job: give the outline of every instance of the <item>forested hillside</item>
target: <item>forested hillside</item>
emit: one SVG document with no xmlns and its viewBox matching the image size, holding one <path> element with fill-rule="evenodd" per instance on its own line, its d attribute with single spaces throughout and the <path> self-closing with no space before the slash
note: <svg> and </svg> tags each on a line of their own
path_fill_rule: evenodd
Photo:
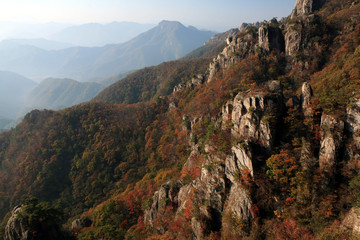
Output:
<svg viewBox="0 0 360 240">
<path fill-rule="evenodd" d="M 280 21 L 273 19 L 259 26 L 251 25 L 228 38 L 224 49 L 211 60 L 203 59 L 181 60 L 143 69 L 132 74 L 101 92 L 93 101 L 59 111 L 31 111 L 15 129 L 0 134 L 0 216 L 2 220 L 1 238 L 10 239 L 28 234 L 37 239 L 47 239 L 55 232 L 59 232 L 56 239 L 309 239 L 359 239 L 360 175 L 360 2 L 348 0 L 299 0 L 290 16 Z"/>
</svg>

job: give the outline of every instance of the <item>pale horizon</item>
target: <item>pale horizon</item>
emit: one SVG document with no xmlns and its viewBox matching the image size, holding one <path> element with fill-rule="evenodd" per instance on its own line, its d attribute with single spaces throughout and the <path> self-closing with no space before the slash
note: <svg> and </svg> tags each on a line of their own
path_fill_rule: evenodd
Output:
<svg viewBox="0 0 360 240">
<path fill-rule="evenodd" d="M 290 15 L 291 11 L 295 4 L 295 0 L 276 0 L 272 1 L 260 0 L 255 2 L 251 2 L 244 0 L 226 0 L 221 2 L 213 0 L 197 0 L 196 2 L 188 0 L 176 1 L 152 0 L 136 0 L 132 1 L 116 0 L 79 0 L 75 1 L 65 0 L 59 1 L 37 0 L 15 0 L 2 3 L 0 11 L 0 22 L 5 23 L 24 23 L 29 24 L 62 23 L 72 25 L 79 25 L 89 23 L 99 23 L 104 24 L 114 22 L 133 22 L 147 24 L 157 24 L 163 20 L 178 21 L 187 26 L 191 25 L 199 29 L 204 29 L 213 31 L 222 32 L 232 28 L 237 27 L 244 22 L 250 23 L 259 21 L 268 20 L 274 17 L 281 18 Z"/>
</svg>

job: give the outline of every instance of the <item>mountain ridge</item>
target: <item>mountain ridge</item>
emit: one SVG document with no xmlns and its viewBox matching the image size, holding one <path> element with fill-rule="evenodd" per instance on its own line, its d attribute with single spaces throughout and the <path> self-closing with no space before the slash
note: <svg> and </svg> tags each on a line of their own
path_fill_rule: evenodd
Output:
<svg viewBox="0 0 360 240">
<path fill-rule="evenodd" d="M 0 134 L 0 204 L 0 214 L 3 218 L 3 235 L 12 236 L 16 234 L 16 220 L 24 225 L 31 219 L 45 225 L 62 215 L 53 213 L 56 205 L 65 211 L 65 224 L 75 239 L 345 239 L 358 238 L 360 191 L 359 145 L 360 127 L 360 63 L 360 2 L 329 0 L 318 10 L 299 15 L 296 19 L 286 18 L 279 22 L 275 19 L 249 27 L 227 38 L 225 47 L 208 64 L 208 68 L 201 74 L 177 79 L 176 67 L 172 79 L 167 79 L 152 68 L 146 68 L 132 74 L 130 79 L 139 78 L 134 86 L 130 80 L 125 83 L 137 91 L 137 100 L 126 105 L 122 98 L 114 98 L 113 103 L 92 101 L 59 111 L 31 111 L 14 130 Z M 171 82 L 179 84 L 163 95 L 145 98 L 148 84 L 156 90 Z M 29 228 L 34 237 L 42 232 L 37 225 Z M 13 214 L 8 222 L 4 216 L 12 210 Z M 38 203 L 33 198 L 21 200 L 33 195 L 43 202 Z M 168 68 L 181 63 L 163 63 Z M 192 64 L 200 59 L 179 62 Z M 51 217 L 45 219 L 38 212 Z"/>
</svg>

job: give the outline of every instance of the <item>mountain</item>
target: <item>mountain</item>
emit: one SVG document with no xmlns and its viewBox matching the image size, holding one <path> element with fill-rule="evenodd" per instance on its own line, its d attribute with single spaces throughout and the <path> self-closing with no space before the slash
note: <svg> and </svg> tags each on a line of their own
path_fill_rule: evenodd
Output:
<svg viewBox="0 0 360 240">
<path fill-rule="evenodd" d="M 39 39 L 7 39 L 0 42 L 0 49 L 13 48 L 15 48 L 22 45 L 36 47 L 45 50 L 58 50 L 72 47 L 72 45 L 70 44 L 54 41 L 49 40 L 41 38 L 37 38 Z"/>
<path fill-rule="evenodd" d="M 27 114 L 17 127 L 0 135 L 0 216 L 2 220 L 0 238 L 9 239 L 28 237 L 41 240 L 61 238 L 93 239 L 358 239 L 360 220 L 360 155 L 360 3 L 349 0 L 297 0 L 296 13 L 279 21 L 275 19 L 240 30 L 235 36 L 229 37 L 223 50 L 204 67 L 201 59 L 181 60 L 143 69 L 104 90 L 108 95 L 101 93 L 102 101 L 92 101 L 58 111 L 35 110 Z M 136 96 L 129 105 L 123 96 L 131 88 Z M 199 72 L 189 69 L 199 63 Z"/>
<path fill-rule="evenodd" d="M 30 110 L 35 109 L 51 109 L 55 110 L 75 105 L 84 102 L 88 101 L 93 98 L 96 94 L 102 90 L 105 86 L 98 83 L 92 82 L 79 82 L 74 80 L 68 79 L 58 79 L 50 78 L 46 79 L 40 83 L 26 95 L 25 100 L 25 109 L 24 113 Z"/>
<path fill-rule="evenodd" d="M 108 24 L 90 23 L 81 25 L 73 26 L 66 28 L 57 33 L 50 36 L 49 39 L 61 42 L 69 43 L 76 46 L 83 46 L 88 47 L 103 46 L 109 44 L 117 44 L 125 42 L 150 29 L 155 26 L 152 24 L 144 24 L 128 22 L 113 22 Z"/>
<path fill-rule="evenodd" d="M 193 27 L 186 27 L 177 22 L 162 21 L 159 25 L 129 41 L 125 43 L 93 48 L 79 47 L 70 48 L 56 51 L 46 51 L 33 46 L 23 46 L 4 48 L 0 49 L 0 68 L 10 70 L 37 79 L 42 79 L 48 77 L 67 78 L 71 78 L 79 80 L 84 80 L 92 78 L 100 78 L 112 76 L 120 72 L 127 71 L 158 64 L 162 62 L 177 59 L 183 56 L 194 49 L 200 46 L 209 39 L 213 33 L 205 31 L 198 30 Z"/>
<path fill-rule="evenodd" d="M 157 66 L 149 67 L 139 70 L 112 84 L 98 94 L 93 100 L 96 101 L 103 101 L 113 103 L 126 103 L 128 104 L 148 101 L 157 97 L 166 96 L 172 92 L 175 86 L 182 82 L 187 82 L 194 76 L 200 75 L 205 71 L 211 59 L 200 58 L 199 59 L 187 60 L 182 60 L 167 62 L 161 64 Z"/>
<path fill-rule="evenodd" d="M 21 109 L 24 105 L 24 99 L 25 95 L 29 92 L 38 84 L 33 81 L 18 74 L 10 72 L 4 71 L 0 71 L 0 116 L 3 116 L 7 118 L 14 119 L 18 117 Z"/>
</svg>

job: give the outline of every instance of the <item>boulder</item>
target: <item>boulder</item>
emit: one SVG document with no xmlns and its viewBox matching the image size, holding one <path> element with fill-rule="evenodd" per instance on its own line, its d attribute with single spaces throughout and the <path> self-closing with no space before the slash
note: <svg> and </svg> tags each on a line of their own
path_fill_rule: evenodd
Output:
<svg viewBox="0 0 360 240">
<path fill-rule="evenodd" d="M 345 217 L 341 224 L 341 228 L 349 230 L 355 235 L 359 235 L 360 233 L 360 208 L 356 207 L 352 207 Z"/>
</svg>

